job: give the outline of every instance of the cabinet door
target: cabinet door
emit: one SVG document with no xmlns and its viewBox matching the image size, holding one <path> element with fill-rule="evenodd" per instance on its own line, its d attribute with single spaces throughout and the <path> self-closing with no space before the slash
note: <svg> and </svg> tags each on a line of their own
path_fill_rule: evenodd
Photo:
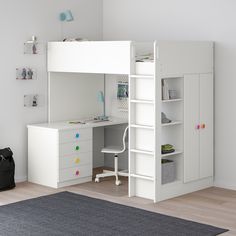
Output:
<svg viewBox="0 0 236 236">
<path fill-rule="evenodd" d="M 199 100 L 199 74 L 193 75 L 186 75 L 184 78 L 184 183 L 199 179 L 199 129 L 198 124 L 199 126 L 199 105 L 200 107 Z"/>
<path fill-rule="evenodd" d="M 200 178 L 204 178 L 206 177 L 213 176 L 213 75 L 211 74 L 201 74 L 200 77 L 200 122 L 201 126 L 200 137 Z"/>
</svg>

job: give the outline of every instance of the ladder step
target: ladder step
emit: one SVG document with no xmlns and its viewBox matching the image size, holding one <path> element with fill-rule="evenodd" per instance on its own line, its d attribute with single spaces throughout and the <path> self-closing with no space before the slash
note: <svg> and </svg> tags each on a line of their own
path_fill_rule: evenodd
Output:
<svg viewBox="0 0 236 236">
<path fill-rule="evenodd" d="M 139 175 L 135 174 L 130 174 L 131 177 L 143 179 L 147 180 L 154 181 L 154 178 L 150 176 Z"/>
<path fill-rule="evenodd" d="M 133 128 L 138 128 L 145 129 L 149 129 L 153 130 L 154 128 L 154 126 L 141 125 L 131 124 L 130 127 Z"/>
<path fill-rule="evenodd" d="M 154 104 L 154 101 L 152 100 L 141 100 L 133 99 L 129 101 L 132 103 L 137 103 L 150 104 Z"/>
<path fill-rule="evenodd" d="M 149 155 L 154 155 L 154 152 L 153 151 L 149 151 L 134 149 L 129 150 L 134 153 L 137 153 Z"/>
<path fill-rule="evenodd" d="M 154 77 L 154 75 L 130 75 L 131 78 L 146 78 L 153 79 Z"/>
</svg>

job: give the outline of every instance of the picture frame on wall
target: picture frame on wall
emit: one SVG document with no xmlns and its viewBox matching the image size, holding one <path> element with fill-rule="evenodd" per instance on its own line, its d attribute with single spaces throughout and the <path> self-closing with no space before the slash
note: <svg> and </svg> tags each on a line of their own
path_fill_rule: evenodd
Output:
<svg viewBox="0 0 236 236">
<path fill-rule="evenodd" d="M 36 69 L 31 68 L 27 67 L 22 67 L 20 68 L 16 68 L 16 79 L 19 80 L 35 80 L 37 77 Z"/>
<path fill-rule="evenodd" d="M 33 42 L 35 41 L 32 41 L 24 43 L 24 54 L 33 55 L 43 54 L 44 52 L 44 47 L 43 43 Z"/>
<path fill-rule="evenodd" d="M 26 94 L 28 95 L 24 95 L 24 107 L 38 107 L 39 105 L 39 95 L 37 94 Z"/>
</svg>

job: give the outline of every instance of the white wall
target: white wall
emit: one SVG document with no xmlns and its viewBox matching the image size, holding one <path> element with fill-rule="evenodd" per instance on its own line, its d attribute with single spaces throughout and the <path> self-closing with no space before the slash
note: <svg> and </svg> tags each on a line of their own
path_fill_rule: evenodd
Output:
<svg viewBox="0 0 236 236">
<path fill-rule="evenodd" d="M 63 37 L 82 37 L 95 40 L 102 38 L 102 0 L 20 0 L 11 0 L 7 1 L 0 1 L 0 7 L 1 11 L 0 18 L 1 40 L 0 49 L 0 83 L 0 148 L 10 146 L 13 150 L 16 163 L 16 180 L 24 180 L 27 175 L 26 171 L 27 165 L 27 133 L 26 124 L 44 122 L 47 120 L 47 103 L 46 99 L 47 91 L 46 54 L 40 55 L 23 55 L 23 44 L 34 35 L 38 36 L 39 41 L 46 43 L 48 41 L 59 40 Z M 15 68 L 22 66 L 28 66 L 35 67 L 38 72 L 38 79 L 34 81 L 16 81 L 15 77 Z M 23 107 L 23 95 L 35 93 L 43 95 L 44 99 L 42 107 L 32 109 Z M 71 9 L 74 16 L 75 20 L 66 24 L 63 28 L 58 18 L 60 11 Z"/>
<path fill-rule="evenodd" d="M 152 40 L 156 39 L 183 40 L 211 40 L 216 42 L 215 59 L 215 157 L 215 181 L 218 186 L 236 189 L 236 158 L 234 153 L 236 128 L 234 124 L 236 119 L 235 97 L 236 79 L 236 26 L 235 28 L 236 16 L 235 12 L 236 6 L 236 0 L 180 0 L 176 1 L 172 0 L 103 0 L 103 35 L 105 40 L 121 40 L 125 39 L 138 40 Z"/>
</svg>

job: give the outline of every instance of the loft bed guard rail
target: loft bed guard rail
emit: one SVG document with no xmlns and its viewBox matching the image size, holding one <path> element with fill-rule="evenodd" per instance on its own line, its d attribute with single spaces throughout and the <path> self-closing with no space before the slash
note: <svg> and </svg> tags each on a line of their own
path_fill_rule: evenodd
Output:
<svg viewBox="0 0 236 236">
<path fill-rule="evenodd" d="M 131 65 L 131 41 L 87 41 L 83 42 L 48 42 L 48 72 L 63 72 L 86 73 L 91 73 L 114 74 L 129 74 Z"/>
</svg>

